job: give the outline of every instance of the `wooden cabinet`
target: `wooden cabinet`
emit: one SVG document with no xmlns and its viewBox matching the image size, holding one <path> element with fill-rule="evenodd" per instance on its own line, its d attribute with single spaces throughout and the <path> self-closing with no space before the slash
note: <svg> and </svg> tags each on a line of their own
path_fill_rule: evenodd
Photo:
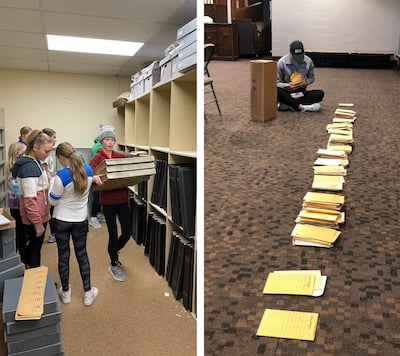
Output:
<svg viewBox="0 0 400 356">
<path fill-rule="evenodd" d="M 216 46 L 214 55 L 212 59 L 231 60 L 236 60 L 239 54 L 238 51 L 238 40 L 237 27 L 236 23 L 229 24 L 227 23 L 211 23 L 209 24 L 205 24 L 205 32 L 204 37 L 205 39 L 205 43 L 212 43 Z"/>
<path fill-rule="evenodd" d="M 166 161 L 168 165 L 189 165 L 195 168 L 197 164 L 197 120 L 196 97 L 196 69 L 174 76 L 172 80 L 156 84 L 151 91 L 125 103 L 123 107 L 117 108 L 117 120 L 116 125 L 118 145 L 119 149 L 126 152 L 132 152 L 143 151 L 152 156 L 157 160 Z M 155 176 L 151 177 L 147 184 L 147 195 L 143 198 L 139 192 L 139 186 L 130 187 L 135 199 L 140 199 L 146 206 L 147 221 L 149 216 L 156 213 L 165 218 L 166 225 L 165 240 L 165 255 L 162 259 L 165 263 L 165 272 L 167 270 L 170 248 L 173 234 L 184 234 L 183 228 L 177 224 L 173 217 L 171 200 L 171 188 L 169 182 L 169 170 L 167 176 L 167 202 L 166 207 L 159 206 L 152 201 L 152 194 L 155 183 Z M 194 243 L 194 261 L 196 261 L 196 234 L 192 236 L 185 236 Z M 194 283 L 191 311 L 195 313 L 195 283 Z M 193 282 L 196 281 L 196 263 L 190 266 L 193 270 Z"/>
<path fill-rule="evenodd" d="M 212 18 L 214 22 L 228 22 L 227 5 L 227 1 L 225 0 L 205 0 L 204 3 L 204 15 Z"/>
</svg>

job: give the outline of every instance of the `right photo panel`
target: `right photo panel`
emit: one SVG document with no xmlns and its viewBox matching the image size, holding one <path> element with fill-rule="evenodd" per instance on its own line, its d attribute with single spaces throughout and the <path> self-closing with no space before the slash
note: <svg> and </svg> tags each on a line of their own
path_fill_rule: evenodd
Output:
<svg viewBox="0 0 400 356">
<path fill-rule="evenodd" d="M 211 355 L 325 356 L 362 355 L 397 355 L 400 345 L 398 330 L 400 311 L 397 301 L 400 291 L 399 193 L 400 183 L 398 164 L 394 158 L 399 147 L 398 113 L 399 55 L 400 2 L 360 0 L 356 2 L 326 0 L 322 2 L 286 0 L 204 0 L 204 355 Z"/>
</svg>

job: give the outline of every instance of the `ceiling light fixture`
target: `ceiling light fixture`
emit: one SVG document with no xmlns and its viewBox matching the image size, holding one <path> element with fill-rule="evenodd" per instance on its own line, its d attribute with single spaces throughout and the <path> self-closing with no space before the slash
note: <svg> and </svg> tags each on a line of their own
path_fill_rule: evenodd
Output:
<svg viewBox="0 0 400 356">
<path fill-rule="evenodd" d="M 143 46 L 143 43 L 136 42 L 122 41 L 109 40 L 88 38 L 56 35 L 47 35 L 47 41 L 48 49 L 51 50 L 73 52 L 89 53 L 113 55 L 132 56 Z"/>
</svg>

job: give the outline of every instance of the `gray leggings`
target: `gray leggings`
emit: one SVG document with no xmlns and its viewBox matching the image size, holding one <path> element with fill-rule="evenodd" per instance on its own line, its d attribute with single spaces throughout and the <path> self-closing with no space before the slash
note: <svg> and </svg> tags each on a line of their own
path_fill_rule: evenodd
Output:
<svg viewBox="0 0 400 356">
<path fill-rule="evenodd" d="M 70 245 L 69 241 L 71 236 L 73 242 L 75 254 L 78 263 L 83 285 L 84 291 L 88 291 L 91 289 L 90 276 L 90 266 L 86 248 L 86 244 L 88 228 L 88 221 L 86 220 L 82 222 L 67 222 L 56 219 L 54 219 L 55 233 L 58 252 L 58 266 L 59 274 L 63 290 L 66 291 L 69 289 L 69 269 L 70 249 Z"/>
</svg>

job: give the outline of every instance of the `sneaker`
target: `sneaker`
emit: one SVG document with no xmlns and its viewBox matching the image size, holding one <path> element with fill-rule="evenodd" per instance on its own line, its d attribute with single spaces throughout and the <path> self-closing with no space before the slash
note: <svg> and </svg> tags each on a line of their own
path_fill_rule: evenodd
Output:
<svg viewBox="0 0 400 356">
<path fill-rule="evenodd" d="M 122 271 L 121 264 L 119 261 L 117 261 L 115 266 L 109 266 L 108 271 L 115 280 L 122 282 L 126 280 L 126 277 L 124 272 Z"/>
<path fill-rule="evenodd" d="M 64 291 L 61 286 L 59 290 L 59 295 L 61 299 L 64 304 L 68 304 L 71 303 L 71 287 L 69 284 L 69 289 L 68 291 Z"/>
<path fill-rule="evenodd" d="M 295 111 L 292 107 L 286 104 L 280 103 L 278 103 L 278 111 Z"/>
<path fill-rule="evenodd" d="M 89 306 L 93 304 L 98 295 L 98 290 L 96 287 L 92 287 L 91 290 L 84 292 L 84 304 L 85 306 Z"/>
<path fill-rule="evenodd" d="M 97 220 L 100 222 L 104 222 L 106 221 L 105 218 L 104 214 L 100 213 L 98 214 L 97 215 Z"/>
<path fill-rule="evenodd" d="M 54 235 L 52 234 L 50 234 L 48 238 L 48 242 L 51 243 L 57 242 L 56 241 L 56 239 Z"/>
<path fill-rule="evenodd" d="M 98 221 L 97 217 L 91 217 L 89 220 L 89 225 L 96 229 L 100 229 L 101 228 L 101 224 Z"/>
<path fill-rule="evenodd" d="M 307 105 L 303 105 L 303 109 L 300 111 L 305 112 L 316 112 L 320 111 L 321 107 L 322 106 L 318 103 L 313 103 L 315 104 Z"/>
</svg>

